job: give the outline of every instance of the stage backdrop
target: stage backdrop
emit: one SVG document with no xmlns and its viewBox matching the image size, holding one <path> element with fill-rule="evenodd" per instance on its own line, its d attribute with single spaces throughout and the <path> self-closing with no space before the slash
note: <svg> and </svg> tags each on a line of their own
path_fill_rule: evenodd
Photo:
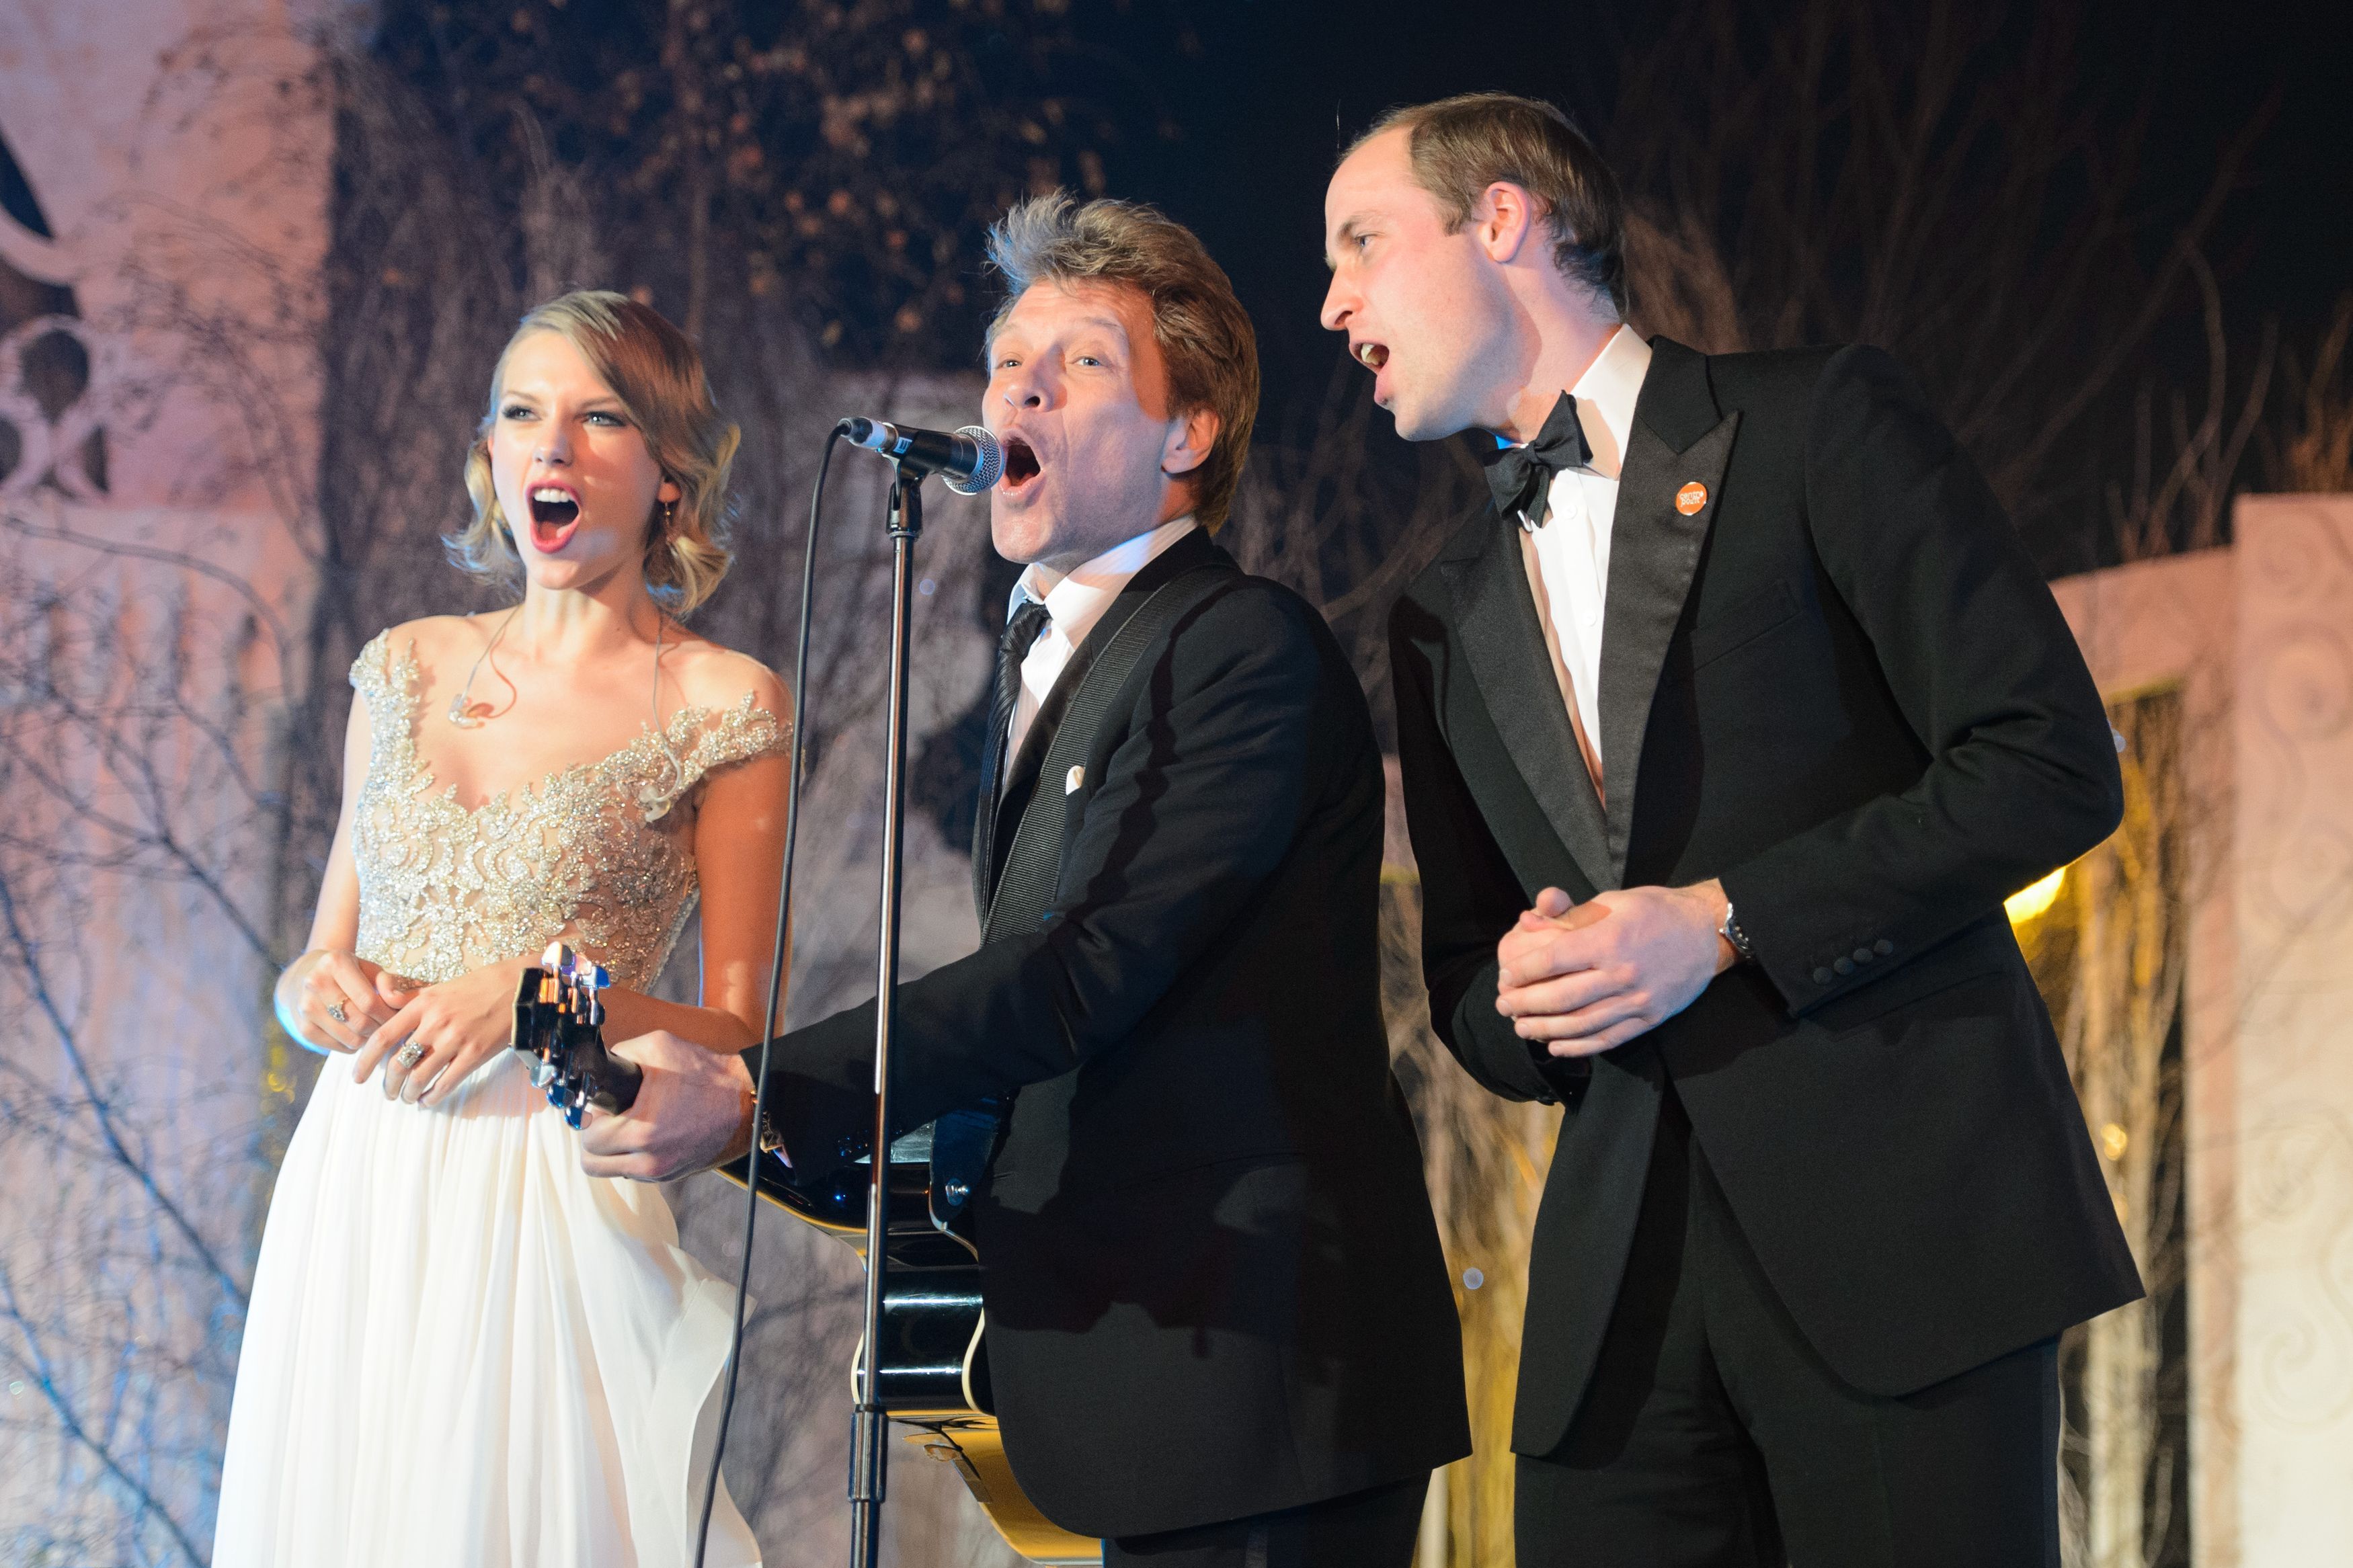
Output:
<svg viewBox="0 0 2353 1568">
<path fill-rule="evenodd" d="M 2066 580 L 2056 590 L 2099 680 L 2113 698 L 2169 692 L 2180 703 L 2180 823 L 2189 848 L 2181 912 L 2187 927 L 2180 1052 L 2188 1184 L 2186 1365 L 2193 1559 L 2200 1568 L 2286 1568 L 2353 1560 L 2353 498 L 2269 495 L 2238 502 L 2233 545 Z M 2131 1149 L 2105 1146 L 2112 1173 Z"/>
</svg>

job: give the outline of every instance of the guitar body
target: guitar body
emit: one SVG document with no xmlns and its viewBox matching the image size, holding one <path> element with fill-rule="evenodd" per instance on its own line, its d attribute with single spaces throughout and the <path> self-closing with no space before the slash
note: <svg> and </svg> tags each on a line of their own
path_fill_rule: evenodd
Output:
<svg viewBox="0 0 2353 1568">
<path fill-rule="evenodd" d="M 954 1464 L 991 1522 L 1013 1550 L 1034 1563 L 1092 1567 L 1101 1563 L 1101 1542 L 1056 1527 L 1021 1492 L 1004 1453 L 990 1389 L 979 1263 L 970 1235 L 968 1205 L 994 1147 L 1002 1117 L 993 1106 L 956 1111 L 897 1141 L 890 1152 L 881 1342 L 876 1359 L 880 1403 L 892 1420 L 915 1429 L 907 1437 L 937 1460 Z M 721 1167 L 721 1173 L 741 1185 L 756 1160 L 760 1194 L 804 1222 L 838 1237 L 864 1258 L 870 1163 L 841 1165 L 821 1184 L 804 1183 L 774 1153 Z"/>
</svg>

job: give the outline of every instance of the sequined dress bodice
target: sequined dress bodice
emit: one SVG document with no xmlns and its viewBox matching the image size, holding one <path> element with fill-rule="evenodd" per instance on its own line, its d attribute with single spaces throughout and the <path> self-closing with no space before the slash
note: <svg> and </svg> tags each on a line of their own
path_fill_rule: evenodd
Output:
<svg viewBox="0 0 2353 1568">
<path fill-rule="evenodd" d="M 350 677 L 372 720 L 371 751 L 353 835 L 360 889 L 358 954 L 390 971 L 426 984 L 443 983 L 484 964 L 534 954 L 559 938 L 601 961 L 617 984 L 645 990 L 657 979 L 697 903 L 699 886 L 688 813 L 671 809 L 712 769 L 781 748 L 787 729 L 746 694 L 725 710 L 690 707 L 602 760 L 577 763 L 469 808 L 458 803 L 455 785 L 438 788 L 416 750 L 420 671 L 412 646 L 396 653 L 381 633 L 362 650 Z"/>
</svg>

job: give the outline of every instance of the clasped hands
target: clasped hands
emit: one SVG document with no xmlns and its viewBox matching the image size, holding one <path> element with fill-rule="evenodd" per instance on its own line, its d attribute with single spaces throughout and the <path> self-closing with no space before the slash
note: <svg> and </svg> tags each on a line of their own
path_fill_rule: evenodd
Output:
<svg viewBox="0 0 2353 1568">
<path fill-rule="evenodd" d="M 1630 1041 L 1688 1006 L 1713 978 L 1736 962 L 1738 955 L 1718 932 L 1728 906 L 1720 884 L 1712 880 L 1686 888 L 1641 887 L 1602 893 L 1578 905 L 1558 888 L 1547 888 L 1499 942 L 1496 1007 L 1522 1039 L 1543 1043 L 1554 1058 L 1591 1057 Z"/>
<path fill-rule="evenodd" d="M 445 983 L 423 985 L 379 969 L 373 977 L 378 994 L 365 1010 L 372 1024 L 354 1053 L 353 1081 L 364 1082 L 381 1067 L 381 1086 L 386 1098 L 431 1108 L 443 1103 L 479 1067 L 511 1046 L 514 1000 L 526 963 L 520 959 L 482 966 Z"/>
<path fill-rule="evenodd" d="M 363 1084 L 381 1068 L 380 1086 L 386 1098 L 429 1108 L 440 1105 L 480 1067 L 511 1046 L 514 999 L 527 962 L 520 959 L 485 965 L 442 984 L 422 984 L 344 950 L 318 950 L 291 971 L 281 1004 L 292 1012 L 288 1025 L 316 1047 L 353 1058 L 353 1079 Z"/>
</svg>

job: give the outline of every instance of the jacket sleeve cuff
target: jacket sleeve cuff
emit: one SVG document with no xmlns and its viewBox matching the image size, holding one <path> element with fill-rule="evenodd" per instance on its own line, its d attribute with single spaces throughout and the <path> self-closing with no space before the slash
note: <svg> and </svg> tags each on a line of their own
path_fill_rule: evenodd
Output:
<svg viewBox="0 0 2353 1568">
<path fill-rule="evenodd" d="M 1451 1032 L 1458 1057 L 1468 1070 L 1489 1089 L 1507 1098 L 1547 1103 L 1573 1102 L 1582 1095 L 1591 1072 L 1589 1060 L 1553 1058 L 1541 1043 L 1522 1039 L 1495 1008 L 1497 963 L 1491 960 L 1479 971 L 1454 1010 Z"/>
<path fill-rule="evenodd" d="M 1736 913 L 1753 961 L 1779 993 L 1792 1018 L 1799 1017 L 1882 976 L 1891 968 L 1915 955 L 1893 931 L 1857 925 L 1846 929 L 1810 930 L 1801 915 L 1773 898 L 1766 878 L 1746 866 L 1725 872 L 1718 879 Z"/>
<path fill-rule="evenodd" d="M 813 1180 L 863 1155 L 871 1138 L 873 1005 L 869 1002 L 776 1038 L 770 1045 L 764 1113 L 768 1126 L 783 1143 L 783 1154 L 799 1179 Z M 744 1054 L 744 1065 L 755 1075 L 760 1068 L 760 1047 L 754 1046 Z"/>
</svg>

